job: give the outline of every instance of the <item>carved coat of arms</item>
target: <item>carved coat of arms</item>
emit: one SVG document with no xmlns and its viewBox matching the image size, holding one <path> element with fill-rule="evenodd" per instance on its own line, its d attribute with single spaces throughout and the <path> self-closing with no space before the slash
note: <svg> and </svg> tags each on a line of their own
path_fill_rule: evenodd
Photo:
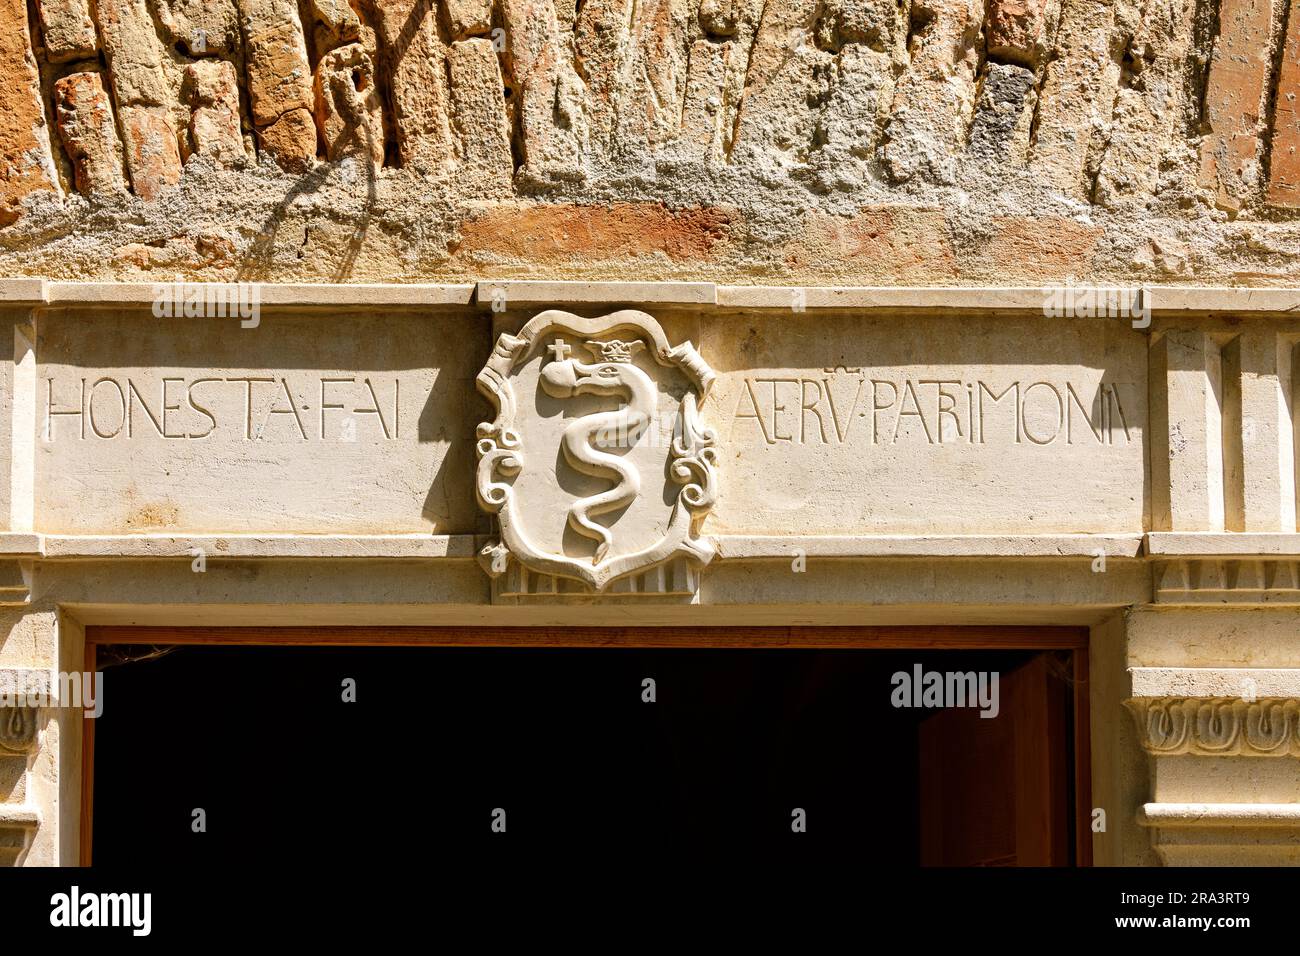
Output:
<svg viewBox="0 0 1300 956">
<path fill-rule="evenodd" d="M 715 550 L 699 529 L 716 496 L 716 435 L 701 422 L 700 411 L 715 375 L 689 341 L 671 347 L 659 323 L 646 313 L 630 309 L 591 319 L 552 309 L 536 316 L 516 335 L 502 334 L 476 384 L 496 407 L 496 419 L 478 425 L 476 490 L 482 508 L 496 515 L 500 538 L 483 548 L 480 558 L 491 575 L 503 574 L 514 559 L 533 572 L 575 579 L 600 592 L 617 579 L 680 557 L 702 566 Z"/>
</svg>

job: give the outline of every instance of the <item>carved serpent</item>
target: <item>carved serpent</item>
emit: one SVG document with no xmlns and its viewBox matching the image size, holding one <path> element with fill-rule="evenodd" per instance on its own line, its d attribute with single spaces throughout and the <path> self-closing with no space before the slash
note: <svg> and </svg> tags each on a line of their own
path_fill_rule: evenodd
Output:
<svg viewBox="0 0 1300 956">
<path fill-rule="evenodd" d="M 629 448 L 636 443 L 649 425 L 657 402 L 657 388 L 652 379 L 631 363 L 631 355 L 645 346 L 638 341 L 586 342 L 586 348 L 605 360 L 588 365 L 575 359 L 554 360 L 545 365 L 541 373 L 541 386 L 552 397 L 565 398 L 580 394 L 628 395 L 628 403 L 618 410 L 590 414 L 576 420 L 566 428 L 562 443 L 566 460 L 576 470 L 592 476 L 617 479 L 618 484 L 607 491 L 579 499 L 569 509 L 568 523 L 578 534 L 599 542 L 592 563 L 599 563 L 608 552 L 612 542 L 612 530 L 592 520 L 594 516 L 614 511 L 634 501 L 640 492 L 640 474 L 619 456 L 599 449 L 595 443 L 613 443 Z"/>
</svg>

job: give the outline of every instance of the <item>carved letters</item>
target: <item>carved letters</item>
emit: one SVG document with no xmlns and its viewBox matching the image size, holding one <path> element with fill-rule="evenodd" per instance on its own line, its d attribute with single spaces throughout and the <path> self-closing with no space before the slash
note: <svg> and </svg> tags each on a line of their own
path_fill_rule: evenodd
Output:
<svg viewBox="0 0 1300 956">
<path fill-rule="evenodd" d="M 733 415 L 734 425 L 751 427 L 767 444 L 840 445 L 858 441 L 881 445 L 913 440 L 933 444 L 961 443 L 979 445 L 1007 442 L 1036 445 L 1091 443 L 1104 445 L 1131 442 L 1131 427 L 1117 387 L 1104 383 L 1092 393 L 1069 382 L 1011 380 L 1002 382 L 926 378 L 922 379 L 881 377 L 856 368 L 845 373 L 829 370 L 820 376 L 746 377 Z"/>
<path fill-rule="evenodd" d="M 248 441 L 284 437 L 301 440 L 354 440 L 361 427 L 383 441 L 401 437 L 400 380 L 360 375 L 289 379 L 285 374 L 270 373 L 256 376 L 173 376 L 145 382 L 128 376 L 102 376 L 94 379 L 80 378 L 73 382 L 46 379 L 42 394 L 45 416 L 42 434 L 46 442 L 70 439 L 128 439 L 151 436 L 167 439 L 204 439 L 225 432 Z"/>
</svg>

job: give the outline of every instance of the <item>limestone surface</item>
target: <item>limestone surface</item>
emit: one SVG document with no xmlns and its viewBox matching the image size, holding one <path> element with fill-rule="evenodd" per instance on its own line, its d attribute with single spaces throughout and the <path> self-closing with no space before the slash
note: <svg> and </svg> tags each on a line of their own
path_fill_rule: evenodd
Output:
<svg viewBox="0 0 1300 956">
<path fill-rule="evenodd" d="M 6 274 L 72 279 L 151 278 L 154 271 L 197 278 L 409 282 L 546 275 L 578 279 L 706 279 L 758 284 L 929 285 L 1034 284 L 1074 277 L 1147 284 L 1295 285 L 1300 278 L 1300 17 L 1296 0 L 902 0 L 652 0 L 219 0 L 44 0 L 28 5 L 5 0 L 0 55 L 11 76 L 0 128 L 0 264 Z M 73 75 L 98 74 L 122 150 L 126 192 L 108 175 L 86 176 L 86 134 L 50 133 Z M 225 250 L 214 258 L 185 254 L 198 246 Z M 281 223 L 270 243 L 261 223 Z"/>
</svg>

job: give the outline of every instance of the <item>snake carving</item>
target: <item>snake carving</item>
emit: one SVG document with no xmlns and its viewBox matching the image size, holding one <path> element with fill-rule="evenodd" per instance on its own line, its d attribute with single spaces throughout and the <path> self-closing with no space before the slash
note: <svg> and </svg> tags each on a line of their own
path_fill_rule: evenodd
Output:
<svg viewBox="0 0 1300 956">
<path fill-rule="evenodd" d="M 542 389 L 553 398 L 566 398 L 582 394 L 628 397 L 625 405 L 618 409 L 582 416 L 567 427 L 562 440 L 563 453 L 570 466 L 586 475 L 618 481 L 614 488 L 576 500 L 569 509 L 568 522 L 575 532 L 598 543 L 592 563 L 599 564 L 608 553 L 612 543 L 612 531 L 592 518 L 617 510 L 635 501 L 641 489 L 640 473 L 620 456 L 597 447 L 613 445 L 627 450 L 634 446 L 650 425 L 657 403 L 657 387 L 652 378 L 632 363 L 632 356 L 646 346 L 641 340 L 585 341 L 585 347 L 598 360 L 590 365 L 556 352 L 556 359 L 543 366 L 540 380 Z"/>
</svg>

